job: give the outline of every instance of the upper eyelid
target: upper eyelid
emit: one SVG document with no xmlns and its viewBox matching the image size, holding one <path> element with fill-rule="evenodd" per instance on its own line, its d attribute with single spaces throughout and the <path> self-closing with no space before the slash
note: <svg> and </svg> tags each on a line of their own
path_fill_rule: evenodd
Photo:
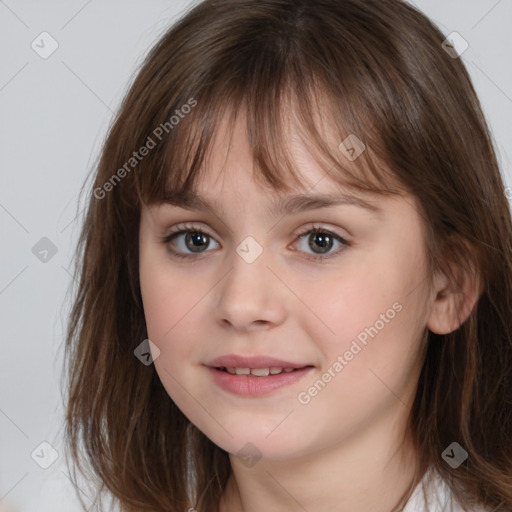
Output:
<svg viewBox="0 0 512 512">
<path fill-rule="evenodd" d="M 213 238 L 217 237 L 210 232 L 209 228 L 206 228 L 201 225 L 188 222 L 182 222 L 166 230 L 162 238 L 166 238 L 171 236 L 180 234 L 184 232 L 190 232 L 195 230 L 203 233 Z M 342 235 L 336 232 L 336 228 L 331 228 L 320 222 L 311 222 L 293 231 L 294 236 L 303 236 L 316 229 L 331 233 L 336 236 L 347 241 L 351 237 Z"/>
</svg>

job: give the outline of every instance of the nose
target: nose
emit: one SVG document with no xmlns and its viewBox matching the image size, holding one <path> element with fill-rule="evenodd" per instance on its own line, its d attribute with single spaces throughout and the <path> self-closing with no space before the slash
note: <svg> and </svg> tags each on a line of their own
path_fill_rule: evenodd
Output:
<svg viewBox="0 0 512 512">
<path fill-rule="evenodd" d="M 222 326 L 245 332 L 262 329 L 266 329 L 281 324 L 286 316 L 287 310 L 286 301 L 290 294 L 283 283 L 276 275 L 276 270 L 269 268 L 269 262 L 265 251 L 254 261 L 250 263 L 243 259 L 235 250 L 233 256 L 229 261 L 230 269 L 221 281 L 217 290 L 217 297 L 214 309 L 215 320 Z"/>
</svg>

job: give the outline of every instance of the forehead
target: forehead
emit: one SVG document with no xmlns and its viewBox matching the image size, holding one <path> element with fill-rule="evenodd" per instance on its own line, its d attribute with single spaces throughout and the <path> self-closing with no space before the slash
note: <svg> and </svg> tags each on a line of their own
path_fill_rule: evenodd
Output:
<svg viewBox="0 0 512 512">
<path fill-rule="evenodd" d="M 357 207 L 377 217 L 383 214 L 375 193 L 363 193 L 346 185 L 341 186 L 335 178 L 333 169 L 329 172 L 324 169 L 310 150 L 293 123 L 288 123 L 288 128 L 283 134 L 283 144 L 287 146 L 294 172 L 298 178 L 297 182 L 284 172 L 285 190 L 276 189 L 264 182 L 256 168 L 253 152 L 247 132 L 247 118 L 245 112 L 241 112 L 230 127 L 225 117 L 219 120 L 217 130 L 198 174 L 198 178 L 194 185 L 183 191 L 176 192 L 168 191 L 162 202 L 168 205 L 175 206 L 191 211 L 204 212 L 217 215 L 225 214 L 227 202 L 232 207 L 261 203 L 260 198 L 264 201 L 264 208 L 270 218 L 274 218 L 322 208 L 330 208 L 342 205 L 349 205 Z"/>
<path fill-rule="evenodd" d="M 286 155 L 300 175 L 300 185 L 311 187 L 317 181 L 328 174 L 319 165 L 318 158 L 321 154 L 312 142 L 311 134 L 301 126 L 300 120 L 296 118 L 297 105 L 292 106 L 287 102 L 283 102 L 282 109 L 282 118 L 278 121 L 264 118 L 265 131 L 263 140 L 254 140 L 255 135 L 254 126 L 261 128 L 256 120 L 252 119 L 246 108 L 241 108 L 235 112 L 231 106 L 226 106 L 225 114 L 216 120 L 214 130 L 215 132 L 207 151 L 205 164 L 207 168 L 215 171 L 223 169 L 227 165 L 241 165 L 245 168 L 252 168 L 255 150 L 256 149 L 270 157 L 276 167 L 284 167 L 278 159 Z M 321 112 L 315 112 L 316 126 L 323 141 L 334 152 L 339 152 L 339 136 L 330 124 L 325 121 L 327 114 L 327 109 L 324 116 Z M 272 149 L 280 149 L 280 154 L 273 154 Z M 273 137 L 278 136 L 278 141 Z"/>
<path fill-rule="evenodd" d="M 297 123 L 292 121 L 291 116 L 280 129 L 279 140 L 275 142 L 279 149 L 279 155 L 273 152 L 274 148 L 256 148 L 263 151 L 274 169 L 278 171 L 285 187 L 274 187 L 262 178 L 255 156 L 255 148 L 248 131 L 247 112 L 243 110 L 234 114 L 234 118 L 227 115 L 218 120 L 215 132 L 201 165 L 194 188 L 189 194 L 191 199 L 195 198 L 198 205 L 197 196 L 206 196 L 222 193 L 228 183 L 241 194 L 254 192 L 254 186 L 261 187 L 266 194 L 281 196 L 283 191 L 298 194 L 304 194 L 310 191 L 327 194 L 340 189 L 338 176 L 336 181 L 333 168 L 329 171 L 322 165 L 314 149 L 304 133 L 297 128 Z M 292 173 L 285 164 L 291 164 Z M 331 137 L 331 147 L 336 139 Z"/>
<path fill-rule="evenodd" d="M 290 100 L 278 105 L 283 115 L 272 118 L 259 111 L 250 110 L 246 104 L 234 105 L 228 102 L 206 112 L 194 111 L 173 133 L 172 144 L 166 150 L 160 165 L 148 166 L 147 173 L 140 173 L 146 190 L 141 202 L 147 205 L 165 202 L 207 211 L 221 211 L 228 197 L 230 201 L 248 202 L 257 192 L 259 201 L 263 196 L 272 213 L 305 209 L 306 204 L 334 202 L 334 198 L 316 197 L 338 195 L 338 200 L 350 204 L 380 194 L 396 193 L 397 189 L 389 169 L 372 156 L 367 160 L 366 151 L 354 161 L 349 161 L 339 148 L 341 138 L 346 134 L 330 120 L 329 110 L 312 112 L 317 130 L 298 118 L 299 105 Z M 316 196 L 307 199 L 292 196 Z M 289 204 L 281 205 L 285 200 Z"/>
</svg>

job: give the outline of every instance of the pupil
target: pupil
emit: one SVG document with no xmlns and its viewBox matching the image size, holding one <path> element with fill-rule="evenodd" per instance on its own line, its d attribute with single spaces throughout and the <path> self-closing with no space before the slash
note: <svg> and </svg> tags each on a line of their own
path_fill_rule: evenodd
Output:
<svg viewBox="0 0 512 512">
<path fill-rule="evenodd" d="M 196 232 L 194 233 L 187 233 L 186 240 L 187 247 L 192 251 L 196 252 L 200 252 L 201 244 L 207 247 L 208 243 L 207 239 L 207 235 L 200 233 Z M 194 243 L 189 244 L 190 240 Z"/>
<path fill-rule="evenodd" d="M 324 249 L 323 250 L 319 252 L 323 253 L 327 252 L 331 249 L 332 242 L 331 238 L 329 234 L 321 233 L 315 233 L 313 237 L 318 246 L 322 247 Z M 315 248 L 311 242 L 309 243 L 310 248 L 314 250 Z M 330 241 L 331 243 L 328 242 Z"/>
</svg>

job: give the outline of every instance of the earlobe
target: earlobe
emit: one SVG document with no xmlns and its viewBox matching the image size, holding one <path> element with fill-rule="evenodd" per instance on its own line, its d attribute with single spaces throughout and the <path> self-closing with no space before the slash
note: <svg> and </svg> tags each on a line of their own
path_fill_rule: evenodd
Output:
<svg viewBox="0 0 512 512">
<path fill-rule="evenodd" d="M 464 323 L 471 313 L 476 304 L 481 293 L 482 289 L 479 279 L 473 274 L 464 274 L 463 287 L 458 287 L 455 283 L 451 282 L 444 274 L 435 280 L 435 285 L 431 302 L 431 309 L 427 324 L 428 329 L 437 334 L 448 334 L 458 329 Z"/>
</svg>

